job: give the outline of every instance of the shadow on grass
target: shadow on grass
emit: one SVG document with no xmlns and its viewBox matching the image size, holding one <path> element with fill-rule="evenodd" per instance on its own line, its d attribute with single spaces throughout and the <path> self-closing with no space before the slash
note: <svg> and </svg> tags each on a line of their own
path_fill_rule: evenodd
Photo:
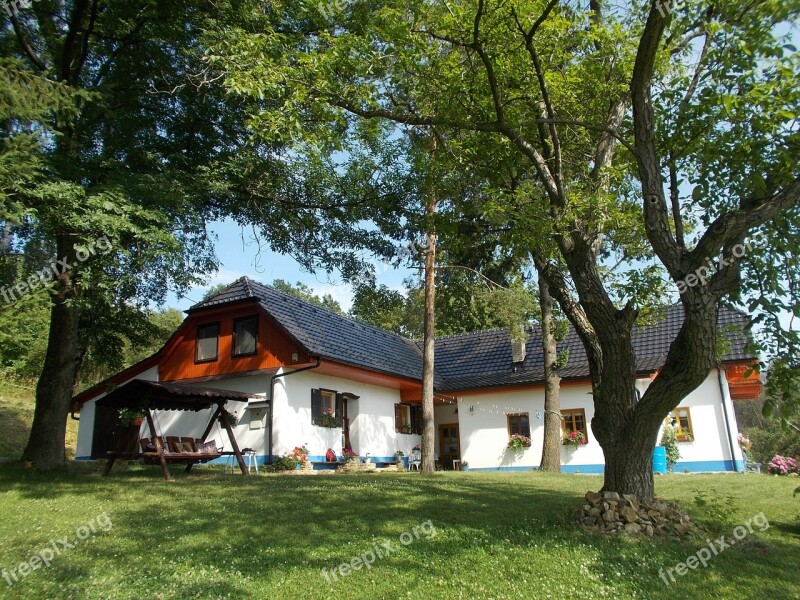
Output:
<svg viewBox="0 0 800 600">
<path fill-rule="evenodd" d="M 763 597 L 797 597 L 798 579 L 791 560 L 800 545 L 785 537 L 776 537 L 760 548 L 732 548 L 714 557 L 705 569 L 693 570 L 666 586 L 658 574 L 693 555 L 701 546 L 691 543 L 610 539 L 586 534 L 570 523 L 568 515 L 579 505 L 586 489 L 599 487 L 599 479 L 538 474 L 438 475 L 431 477 L 397 474 L 244 477 L 199 470 L 191 474 L 175 473 L 175 483 L 164 483 L 157 468 L 129 467 L 102 479 L 98 474 L 103 465 L 82 465 L 64 473 L 48 475 L 0 467 L 0 486 L 12 485 L 23 498 L 54 500 L 61 496 L 97 496 L 113 500 L 113 531 L 86 548 L 86 563 L 61 562 L 52 566 L 52 576 L 69 589 L 79 590 L 103 573 L 115 586 L 114 597 L 247 597 L 257 593 L 279 597 L 361 597 L 353 591 L 374 575 L 379 581 L 374 596 L 453 597 L 461 585 L 470 597 L 516 597 L 505 585 L 527 577 L 543 586 L 587 578 L 587 597 L 605 585 L 620 597 L 673 598 L 679 589 L 681 597 L 751 597 L 752 589 L 765 590 Z M 330 571 L 386 542 L 398 551 L 378 561 L 370 572 L 363 570 L 329 587 L 321 570 Z M 399 536 L 430 520 L 436 535 L 422 535 L 404 547 Z M 451 593 L 438 591 L 434 582 L 441 580 L 451 586 Z M 136 578 L 127 582 L 133 568 Z"/>
</svg>

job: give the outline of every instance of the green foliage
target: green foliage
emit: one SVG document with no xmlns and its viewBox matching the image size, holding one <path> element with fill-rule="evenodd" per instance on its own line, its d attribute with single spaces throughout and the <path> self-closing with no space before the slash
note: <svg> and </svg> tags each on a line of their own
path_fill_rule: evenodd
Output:
<svg viewBox="0 0 800 600">
<path fill-rule="evenodd" d="M 331 294 L 325 293 L 320 298 L 308 285 L 298 282 L 293 285 L 281 279 L 276 279 L 271 284 L 274 288 L 297 297 L 301 299 L 340 314 L 344 314 L 340 304 L 335 300 Z"/>
<path fill-rule="evenodd" d="M 597 253 L 600 286 L 616 306 L 654 307 L 676 299 L 675 284 L 686 274 L 665 271 L 644 229 L 642 182 L 629 148 L 635 143 L 629 101 L 615 133 L 628 147 L 620 147 L 600 172 L 594 172 L 597 148 L 609 118 L 609 106 L 629 95 L 637 44 L 652 3 L 634 3 L 609 9 L 604 3 L 551 3 L 535 0 L 514 0 L 506 3 L 412 2 L 355 3 L 329 13 L 299 2 L 277 2 L 255 31 L 218 29 L 209 33 L 207 62 L 225 72 L 227 87 L 235 96 L 263 102 L 250 121 L 254 136 L 269 143 L 293 142 L 302 154 L 361 151 L 349 165 L 371 156 L 374 164 L 396 152 L 419 178 L 410 180 L 407 207 L 421 205 L 426 189 L 442 199 L 434 224 L 438 235 L 458 246 L 453 229 L 464 228 L 459 244 L 478 246 L 486 242 L 499 255 L 534 254 L 569 272 L 568 292 L 584 275 L 565 263 L 574 239 L 582 237 Z M 797 179 L 799 141 L 796 118 L 800 97 L 800 53 L 789 43 L 800 9 L 799 2 L 728 0 L 716 4 L 696 3 L 671 11 L 654 67 L 652 132 L 661 167 L 658 181 L 672 187 L 675 212 L 667 227 L 683 229 L 686 247 L 673 249 L 688 256 L 714 218 L 747 212 Z M 800 213 L 795 200 L 760 228 L 770 243 L 748 250 L 742 261 L 742 290 L 720 295 L 750 311 L 762 325 L 761 348 L 773 354 L 796 356 L 800 332 L 786 331 L 780 315 L 800 313 L 798 254 Z M 426 231 L 425 223 L 406 208 L 405 221 L 388 218 L 382 221 L 396 238 L 405 225 L 414 232 Z M 439 151 L 433 160 L 418 142 L 429 138 L 435 130 Z M 559 124 L 540 122 L 547 100 Z M 554 190 L 547 176 L 563 175 L 563 190 Z M 715 248 L 706 261 L 733 248 Z M 558 132 L 559 148 L 554 150 L 552 131 Z M 743 231 L 762 222 L 755 216 Z M 546 156 L 547 169 L 533 154 Z M 538 30 L 524 35 L 534 22 Z"/>
<path fill-rule="evenodd" d="M 747 431 L 747 436 L 753 443 L 748 457 L 753 461 L 767 465 L 774 456 L 800 457 L 800 432 L 776 418 L 768 420 L 763 428 L 752 428 Z"/>
<path fill-rule="evenodd" d="M 286 456 L 279 456 L 274 458 L 273 465 L 275 471 L 283 471 L 294 470 L 299 462 L 291 454 Z"/>
<path fill-rule="evenodd" d="M 514 339 L 521 339 L 524 335 L 523 327 L 538 316 L 538 305 L 533 291 L 516 279 L 508 288 L 490 284 L 481 278 L 452 269 L 441 269 L 437 272 L 436 301 L 436 336 L 443 336 L 499 328 L 509 331 Z M 355 287 L 351 315 L 375 326 L 412 338 L 422 338 L 424 308 L 424 287 L 418 279 L 410 278 L 405 281 L 405 294 L 390 289 L 384 285 L 377 286 L 373 281 L 363 282 Z"/>
<path fill-rule="evenodd" d="M 667 463 L 667 467 L 670 472 L 679 461 L 681 456 L 675 428 L 671 424 L 666 423 L 663 428 L 662 439 L 661 437 L 660 445 L 665 447 Z"/>
<path fill-rule="evenodd" d="M 421 333 L 417 327 L 407 319 L 407 310 L 411 303 L 408 298 L 398 291 L 392 290 L 382 284 L 378 286 L 373 283 L 362 283 L 356 286 L 353 293 L 353 303 L 349 314 L 362 321 L 391 332 L 409 337 L 416 337 Z"/>
<path fill-rule="evenodd" d="M 0 305 L 0 365 L 6 373 L 22 378 L 31 379 L 37 377 L 41 372 L 46 352 L 50 318 L 50 297 L 45 289 L 24 296 L 16 303 Z"/>
<path fill-rule="evenodd" d="M 766 377 L 765 396 L 765 402 L 763 408 L 763 413 L 765 417 L 778 416 L 789 418 L 800 414 L 800 369 L 796 360 L 786 356 L 781 356 L 770 362 Z"/>
</svg>

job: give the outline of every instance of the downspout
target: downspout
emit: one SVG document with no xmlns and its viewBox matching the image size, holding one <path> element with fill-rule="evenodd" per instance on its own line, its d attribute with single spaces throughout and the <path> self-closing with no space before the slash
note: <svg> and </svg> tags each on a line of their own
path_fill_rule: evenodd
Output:
<svg viewBox="0 0 800 600">
<path fill-rule="evenodd" d="M 726 431 L 726 437 L 728 441 L 729 448 L 733 463 L 735 472 L 740 472 L 738 468 L 738 463 L 736 459 L 730 426 L 727 405 L 728 396 L 725 389 L 725 383 L 723 379 L 723 368 L 721 364 L 717 366 L 718 376 L 718 380 L 721 396 L 725 427 Z"/>
<path fill-rule="evenodd" d="M 321 363 L 320 357 L 316 357 L 316 364 L 292 371 L 277 374 L 271 377 L 270 384 L 268 430 L 269 445 L 268 443 L 269 453 L 267 459 L 268 460 L 267 464 L 273 464 L 273 418 L 274 392 L 274 386 L 276 378 L 284 377 L 310 370 L 318 368 Z"/>
</svg>

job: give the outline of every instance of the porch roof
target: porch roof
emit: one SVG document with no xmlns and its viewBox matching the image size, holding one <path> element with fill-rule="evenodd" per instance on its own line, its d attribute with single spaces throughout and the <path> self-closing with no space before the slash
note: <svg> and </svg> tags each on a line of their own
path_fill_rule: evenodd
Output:
<svg viewBox="0 0 800 600">
<path fill-rule="evenodd" d="M 201 387 L 186 384 L 157 382 L 139 379 L 135 379 L 113 390 L 97 402 L 98 406 L 118 408 L 140 409 L 149 408 L 159 410 L 176 410 L 201 411 L 216 405 L 222 405 L 229 401 L 236 401 L 247 402 L 252 399 L 264 400 L 261 396 L 229 390 Z"/>
</svg>

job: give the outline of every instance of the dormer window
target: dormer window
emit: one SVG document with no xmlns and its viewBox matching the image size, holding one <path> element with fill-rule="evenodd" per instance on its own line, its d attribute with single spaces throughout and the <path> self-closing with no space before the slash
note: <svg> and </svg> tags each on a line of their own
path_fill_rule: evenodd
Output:
<svg viewBox="0 0 800 600">
<path fill-rule="evenodd" d="M 208 362 L 217 360 L 218 356 L 219 331 L 220 327 L 219 323 L 199 325 L 197 331 L 195 361 L 197 363 Z"/>
<path fill-rule="evenodd" d="M 258 326 L 258 319 L 255 315 L 234 320 L 233 329 L 233 341 L 232 345 L 234 357 L 252 355 L 256 354 L 257 348 Z"/>
</svg>

